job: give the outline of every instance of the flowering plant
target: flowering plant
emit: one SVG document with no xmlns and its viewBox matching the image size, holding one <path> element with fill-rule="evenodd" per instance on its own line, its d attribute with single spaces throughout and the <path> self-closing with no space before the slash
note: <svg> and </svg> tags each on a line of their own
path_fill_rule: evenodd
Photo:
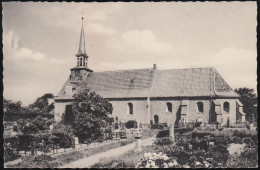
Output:
<svg viewBox="0 0 260 170">
<path fill-rule="evenodd" d="M 169 158 L 166 154 L 162 154 L 162 152 L 158 153 L 160 154 L 154 153 L 145 153 L 143 158 L 140 159 L 136 166 L 136 168 L 166 168 L 177 167 L 181 167 L 178 163 L 176 158 Z"/>
</svg>

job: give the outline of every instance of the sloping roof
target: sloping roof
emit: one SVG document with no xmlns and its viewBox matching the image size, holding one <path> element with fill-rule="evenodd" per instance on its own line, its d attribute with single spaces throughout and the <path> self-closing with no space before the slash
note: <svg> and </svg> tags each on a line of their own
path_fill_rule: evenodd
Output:
<svg viewBox="0 0 260 170">
<path fill-rule="evenodd" d="M 192 68 L 190 69 L 177 69 L 165 70 L 149 69 L 127 70 L 116 71 L 96 72 L 92 72 L 88 74 L 85 80 L 80 83 L 76 90 L 77 91 L 83 88 L 87 88 L 91 90 L 96 92 L 105 98 L 123 98 L 146 97 L 187 97 L 210 96 L 235 97 L 239 97 L 224 80 L 214 68 Z M 61 93 L 58 95 L 62 95 Z"/>
<path fill-rule="evenodd" d="M 213 88 L 213 80 L 212 82 L 213 73 L 211 68 L 201 68 L 195 69 L 191 68 L 193 69 L 182 69 L 162 70 L 158 71 L 156 77 L 154 85 L 152 88 L 151 96 L 149 97 L 167 97 L 176 96 L 180 97 L 189 96 L 210 96 L 214 95 Z"/>
<path fill-rule="evenodd" d="M 89 73 L 85 80 L 81 84 L 80 88 L 79 89 L 83 88 L 87 88 L 91 90 L 95 91 L 102 96 L 106 98 L 110 98 L 139 97 L 147 97 L 154 77 L 155 70 L 153 69 L 141 69 L 139 70 L 129 70 L 115 71 L 99 72 Z"/>
<path fill-rule="evenodd" d="M 173 97 L 171 96 L 178 97 L 184 97 L 207 96 L 212 96 L 219 95 L 227 97 L 237 97 L 237 95 L 232 89 L 216 71 L 214 68 L 192 68 L 190 69 L 180 69 L 162 70 L 158 71 L 156 76 L 154 85 L 153 85 L 150 97 Z M 215 75 L 215 80 L 213 79 Z"/>
</svg>

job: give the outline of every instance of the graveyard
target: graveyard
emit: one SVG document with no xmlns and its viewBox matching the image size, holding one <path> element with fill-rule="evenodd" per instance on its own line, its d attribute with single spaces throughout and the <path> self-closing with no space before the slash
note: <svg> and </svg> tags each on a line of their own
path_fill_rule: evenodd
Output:
<svg viewBox="0 0 260 170">
<path fill-rule="evenodd" d="M 110 138 L 101 142 L 96 142 L 89 144 L 80 144 L 76 137 L 72 148 L 60 148 L 56 150 L 50 150 L 44 153 L 39 150 L 36 156 L 35 151 L 33 158 L 30 152 L 23 156 L 20 162 L 12 164 L 7 164 L 6 167 L 14 168 L 35 167 L 47 168 L 68 167 L 79 168 L 85 166 L 91 168 L 214 168 L 251 167 L 258 167 L 258 150 L 257 131 L 249 128 L 237 128 L 219 127 L 212 125 L 181 127 L 175 127 L 171 125 L 166 126 L 162 124 L 148 127 L 138 125 L 133 128 L 126 129 L 122 124 L 110 134 Z M 87 160 L 98 154 L 100 154 L 92 164 L 87 164 Z M 117 150 L 121 150 L 129 146 L 128 149 L 119 154 L 116 154 Z M 113 154 L 109 155 L 103 154 L 113 150 Z M 153 141 L 148 144 L 145 142 L 149 140 Z"/>
</svg>

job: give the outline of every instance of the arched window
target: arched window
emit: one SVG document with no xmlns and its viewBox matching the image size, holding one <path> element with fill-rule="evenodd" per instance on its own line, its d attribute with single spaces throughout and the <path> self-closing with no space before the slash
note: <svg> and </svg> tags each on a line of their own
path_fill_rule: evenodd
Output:
<svg viewBox="0 0 260 170">
<path fill-rule="evenodd" d="M 204 108 L 203 107 L 203 103 L 201 102 L 197 102 L 197 106 L 198 112 L 203 112 Z"/>
<path fill-rule="evenodd" d="M 112 114 L 113 108 L 112 104 L 110 103 L 108 103 L 111 109 L 109 112 L 109 114 Z"/>
<path fill-rule="evenodd" d="M 167 104 L 166 102 L 166 108 L 167 106 L 166 111 L 171 112 L 172 112 L 172 103 L 168 102 Z"/>
<path fill-rule="evenodd" d="M 228 102 L 224 102 L 223 107 L 223 109 L 224 111 L 229 113 L 230 109 L 230 104 Z"/>
<path fill-rule="evenodd" d="M 133 104 L 132 103 L 128 103 L 127 112 L 129 115 L 133 115 Z"/>
</svg>

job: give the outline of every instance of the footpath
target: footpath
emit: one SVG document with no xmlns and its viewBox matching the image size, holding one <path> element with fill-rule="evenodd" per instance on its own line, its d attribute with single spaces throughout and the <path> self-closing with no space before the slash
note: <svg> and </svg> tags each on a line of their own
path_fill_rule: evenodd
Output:
<svg viewBox="0 0 260 170">
<path fill-rule="evenodd" d="M 113 149 L 100 153 L 93 155 L 89 157 L 78 160 L 62 166 L 57 168 L 89 168 L 93 165 L 97 163 L 103 158 L 107 158 L 119 156 L 129 151 L 134 149 L 135 147 L 135 141 L 134 143 L 124 146 Z M 152 145 L 152 144 L 155 139 L 155 137 L 153 137 L 146 139 L 142 140 L 142 146 L 145 146 Z"/>
</svg>

